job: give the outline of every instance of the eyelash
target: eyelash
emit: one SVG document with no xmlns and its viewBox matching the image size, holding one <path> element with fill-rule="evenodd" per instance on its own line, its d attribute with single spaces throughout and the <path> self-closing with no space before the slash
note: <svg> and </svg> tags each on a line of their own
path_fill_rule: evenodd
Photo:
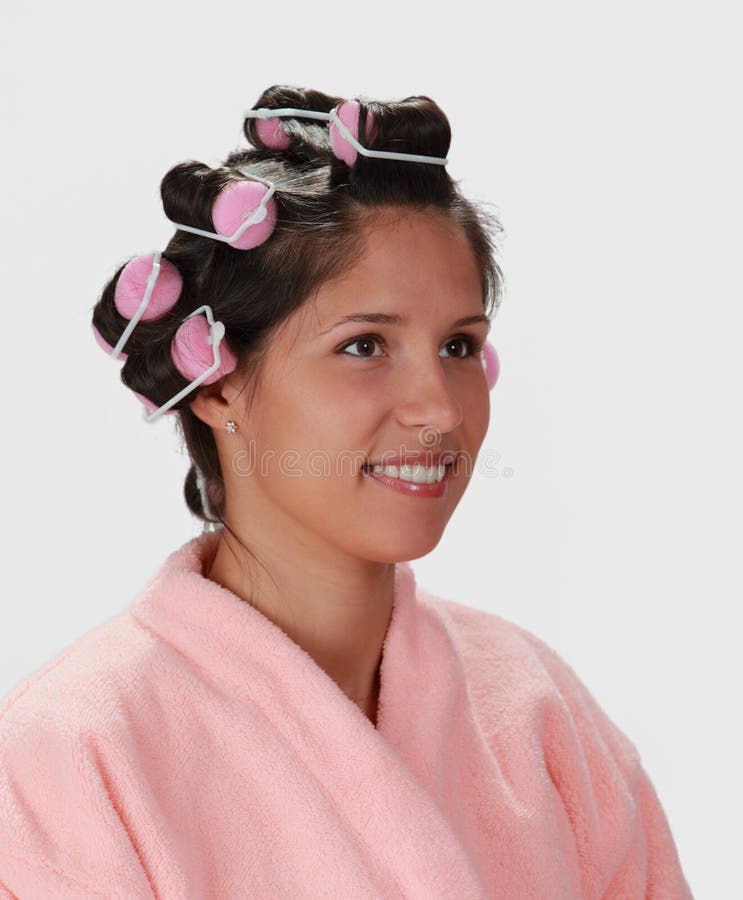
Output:
<svg viewBox="0 0 743 900">
<path fill-rule="evenodd" d="M 345 355 L 354 356 L 359 359 L 372 360 L 380 357 L 356 355 L 358 354 L 345 354 L 346 349 L 362 341 L 375 341 L 382 345 L 386 345 L 384 339 L 380 336 L 376 334 L 365 334 L 354 338 L 342 345 L 336 352 Z M 445 345 L 457 341 L 464 341 L 469 345 L 470 351 L 465 357 L 452 357 L 456 359 L 464 360 L 474 356 L 479 353 L 485 343 L 477 338 L 470 337 L 469 335 L 457 335 L 447 340 Z"/>
</svg>

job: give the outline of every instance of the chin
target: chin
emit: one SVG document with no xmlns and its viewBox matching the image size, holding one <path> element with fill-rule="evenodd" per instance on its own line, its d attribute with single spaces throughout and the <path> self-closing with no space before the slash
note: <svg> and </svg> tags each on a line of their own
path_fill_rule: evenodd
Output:
<svg viewBox="0 0 743 900">
<path fill-rule="evenodd" d="M 367 539 L 359 542 L 356 547 L 355 553 L 360 557 L 376 562 L 393 563 L 408 561 L 421 558 L 431 553 L 440 542 L 443 532 L 433 535 L 424 531 L 419 534 L 401 534 L 394 529 L 390 529 L 386 534 L 370 534 Z"/>
</svg>

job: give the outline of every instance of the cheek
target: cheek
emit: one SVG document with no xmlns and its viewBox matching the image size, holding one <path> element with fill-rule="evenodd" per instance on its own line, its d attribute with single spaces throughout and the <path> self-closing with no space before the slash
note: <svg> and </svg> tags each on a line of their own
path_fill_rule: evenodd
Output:
<svg viewBox="0 0 743 900">
<path fill-rule="evenodd" d="M 491 414 L 491 402 L 490 391 L 483 379 L 478 378 L 476 384 L 469 384 L 469 390 L 461 394 L 462 414 L 461 432 L 463 449 L 467 451 L 473 462 L 481 448 L 489 429 Z"/>
<path fill-rule="evenodd" d="M 279 475 L 281 463 L 285 472 L 308 471 L 307 485 L 297 486 L 297 477 L 289 478 L 293 490 L 312 493 L 329 488 L 328 479 L 349 474 L 352 468 L 348 460 L 341 466 L 336 457 L 344 453 L 343 460 L 356 459 L 354 454 L 367 449 L 372 396 L 379 398 L 379 393 L 350 386 L 348 377 L 317 382 L 304 378 L 296 378 L 281 385 L 281 389 L 264 394 L 249 420 L 249 430 L 259 455 L 271 460 L 267 472 Z"/>
<path fill-rule="evenodd" d="M 288 399 L 287 404 L 292 411 L 297 433 L 302 434 L 305 445 L 310 440 L 315 448 L 325 448 L 330 452 L 366 450 L 369 439 L 369 429 L 375 427 L 389 409 L 391 401 L 389 385 L 382 382 L 379 375 L 369 370 L 364 372 L 340 361 L 339 365 L 330 367 L 332 371 L 327 378 L 304 382 Z"/>
<path fill-rule="evenodd" d="M 484 439 L 489 427 L 491 410 L 491 397 L 490 390 L 487 388 L 477 394 L 477 399 L 471 412 L 475 430 L 479 436 L 480 442 Z"/>
</svg>

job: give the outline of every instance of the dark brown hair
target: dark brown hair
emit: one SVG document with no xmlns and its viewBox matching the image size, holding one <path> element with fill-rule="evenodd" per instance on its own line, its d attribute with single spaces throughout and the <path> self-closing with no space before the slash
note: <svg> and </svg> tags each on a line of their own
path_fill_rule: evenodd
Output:
<svg viewBox="0 0 743 900">
<path fill-rule="evenodd" d="M 490 317 L 496 313 L 502 299 L 503 279 L 497 260 L 497 235 L 503 230 L 496 215 L 463 196 L 443 165 L 364 157 L 361 153 L 351 168 L 336 157 L 330 148 L 328 122 L 296 117 L 280 118 L 291 145 L 285 150 L 270 149 L 261 142 L 254 117 L 245 118 L 243 131 L 252 148 L 232 151 L 218 169 L 190 160 L 168 170 L 160 186 L 165 215 L 173 221 L 213 232 L 211 207 L 220 190 L 231 180 L 253 175 L 276 183 L 277 225 L 269 240 L 246 252 L 219 241 L 177 229 L 162 255 L 176 265 L 183 278 L 183 291 L 172 310 L 158 319 L 139 322 L 127 342 L 121 380 L 128 387 L 160 406 L 189 384 L 175 367 L 170 354 L 170 343 L 183 317 L 206 302 L 225 327 L 225 340 L 236 355 L 252 396 L 260 373 L 260 362 L 277 328 L 325 282 L 351 268 L 363 250 L 363 229 L 380 207 L 406 207 L 421 211 L 440 210 L 458 224 L 468 239 L 481 274 L 483 309 Z M 427 96 L 411 96 L 399 101 L 379 102 L 360 97 L 359 142 L 369 148 L 447 157 L 451 138 L 449 120 L 437 104 Z M 205 523 L 224 523 L 224 483 L 212 429 L 189 409 L 199 387 L 174 404 L 175 417 L 192 464 L 185 481 L 184 492 L 188 508 Z M 253 107 L 309 109 L 328 112 L 345 99 L 308 89 L 276 84 L 265 91 Z M 128 323 L 115 308 L 114 292 L 123 264 L 103 290 L 93 312 L 93 325 L 113 348 Z M 374 117 L 375 132 L 371 140 L 364 129 L 369 109 Z M 204 506 L 199 476 L 202 480 L 209 507 Z"/>
</svg>

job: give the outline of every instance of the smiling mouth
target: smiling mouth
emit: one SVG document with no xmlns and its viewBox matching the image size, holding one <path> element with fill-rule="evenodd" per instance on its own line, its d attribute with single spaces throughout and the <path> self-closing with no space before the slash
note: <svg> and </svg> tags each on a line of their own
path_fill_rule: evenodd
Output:
<svg viewBox="0 0 743 900">
<path fill-rule="evenodd" d="M 375 466 L 374 464 L 363 464 L 360 471 L 368 473 L 372 471 Z M 444 464 L 444 468 L 450 472 L 454 465 L 453 460 Z M 401 467 L 397 465 L 398 471 Z M 408 480 L 400 478 L 399 480 Z"/>
</svg>

